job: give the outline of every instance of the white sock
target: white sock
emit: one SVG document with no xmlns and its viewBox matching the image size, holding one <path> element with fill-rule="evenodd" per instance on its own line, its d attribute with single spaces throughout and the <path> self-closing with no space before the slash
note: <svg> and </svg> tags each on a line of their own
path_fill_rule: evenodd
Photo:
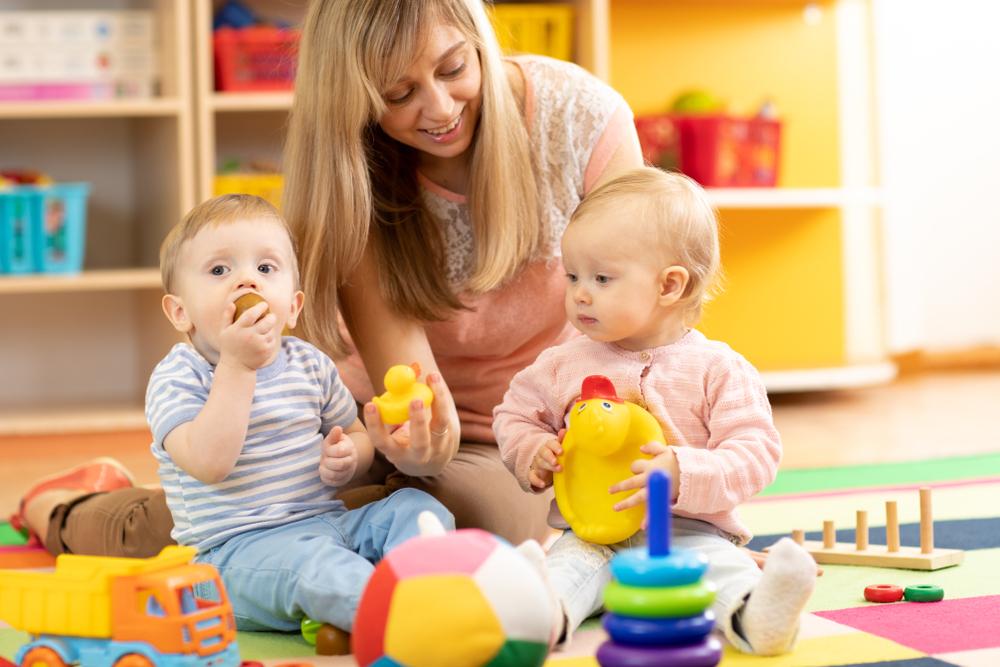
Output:
<svg viewBox="0 0 1000 667">
<path fill-rule="evenodd" d="M 794 643 L 798 632 L 800 616 L 815 586 L 816 563 L 810 554 L 789 538 L 782 538 L 770 549 L 760 582 L 752 592 L 740 613 L 739 622 L 743 636 L 757 655 L 778 655 L 790 651 Z"/>
<path fill-rule="evenodd" d="M 549 645 L 550 650 L 558 646 L 565 646 L 569 641 L 571 633 L 568 629 L 567 618 L 562 601 L 551 581 L 548 570 L 545 553 L 535 540 L 529 540 L 516 547 L 518 551 L 530 562 L 534 565 L 543 580 L 553 611 L 553 617 Z"/>
</svg>

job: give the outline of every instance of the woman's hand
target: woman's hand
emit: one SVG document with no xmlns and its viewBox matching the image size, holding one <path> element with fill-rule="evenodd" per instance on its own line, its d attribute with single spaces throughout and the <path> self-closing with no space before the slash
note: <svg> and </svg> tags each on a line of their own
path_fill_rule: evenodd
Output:
<svg viewBox="0 0 1000 667">
<path fill-rule="evenodd" d="M 430 411 L 419 399 L 411 402 L 408 423 L 391 432 L 383 422 L 374 404 L 370 402 L 364 406 L 364 420 L 373 445 L 400 471 L 410 476 L 430 476 L 438 474 L 453 457 L 459 445 L 460 427 L 454 401 L 448 388 L 439 373 L 430 373 L 426 382 L 435 396 Z"/>
</svg>

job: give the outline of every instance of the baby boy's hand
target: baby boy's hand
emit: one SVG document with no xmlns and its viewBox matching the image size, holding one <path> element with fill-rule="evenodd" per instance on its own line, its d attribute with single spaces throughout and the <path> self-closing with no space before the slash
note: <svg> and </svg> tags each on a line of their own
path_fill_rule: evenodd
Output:
<svg viewBox="0 0 1000 667">
<path fill-rule="evenodd" d="M 553 472 L 560 472 L 562 468 L 558 461 L 558 457 L 563 453 L 561 442 L 564 431 L 560 431 L 558 439 L 548 441 L 542 445 L 536 453 L 531 463 L 528 474 L 528 479 L 533 489 L 539 491 L 544 490 L 553 485 Z"/>
<path fill-rule="evenodd" d="M 277 317 L 268 311 L 267 303 L 261 302 L 248 309 L 231 324 L 224 328 L 220 335 L 220 362 L 236 362 L 249 369 L 255 370 L 264 366 L 270 358 L 274 350 L 276 340 L 281 340 L 275 329 Z M 224 317 L 231 319 L 235 311 L 235 304 L 228 304 Z"/>
<path fill-rule="evenodd" d="M 357 447 L 349 435 L 345 434 L 341 426 L 334 426 L 322 443 L 322 452 L 319 467 L 320 477 L 325 484 L 336 487 L 341 486 L 352 480 L 357 469 L 358 461 Z"/>
<path fill-rule="evenodd" d="M 650 442 L 641 446 L 640 451 L 654 458 L 648 459 L 636 459 L 631 466 L 633 476 L 615 484 L 608 491 L 612 494 L 637 489 L 635 493 L 614 505 L 615 511 L 622 511 L 636 506 L 646 502 L 647 496 L 646 486 L 649 472 L 655 469 L 660 469 L 664 471 L 672 478 L 672 502 L 677 496 L 677 480 L 679 476 L 679 470 L 676 456 L 672 448 L 662 443 L 656 442 Z"/>
</svg>

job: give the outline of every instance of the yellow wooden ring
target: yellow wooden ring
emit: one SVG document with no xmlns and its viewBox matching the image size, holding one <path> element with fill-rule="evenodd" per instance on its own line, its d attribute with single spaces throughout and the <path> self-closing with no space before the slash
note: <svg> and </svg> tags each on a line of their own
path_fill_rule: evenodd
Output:
<svg viewBox="0 0 1000 667">
<path fill-rule="evenodd" d="M 628 586 L 613 580 L 604 590 L 604 603 L 609 611 L 620 615 L 644 618 L 679 618 L 700 614 L 711 605 L 715 598 L 716 589 L 713 583 L 702 581 L 683 586 L 657 588 Z"/>
</svg>

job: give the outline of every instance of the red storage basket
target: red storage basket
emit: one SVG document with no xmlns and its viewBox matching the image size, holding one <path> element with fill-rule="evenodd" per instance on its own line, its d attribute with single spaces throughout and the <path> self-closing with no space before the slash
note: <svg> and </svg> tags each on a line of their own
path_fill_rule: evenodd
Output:
<svg viewBox="0 0 1000 667">
<path fill-rule="evenodd" d="M 780 149 L 781 124 L 778 120 L 755 117 L 748 118 L 719 115 L 675 115 L 673 119 L 678 130 L 680 141 L 680 167 L 683 172 L 706 187 L 773 187 L 777 184 Z"/>
<path fill-rule="evenodd" d="M 215 63 L 215 86 L 217 90 L 246 92 L 263 91 L 284 91 L 293 89 L 296 67 L 299 30 L 261 26 L 236 29 L 230 28 L 218 28 L 213 35 Z"/>
<path fill-rule="evenodd" d="M 773 187 L 777 185 L 780 156 L 781 123 L 777 120 L 757 117 L 748 118 L 723 115 L 689 115 L 664 114 L 638 117 L 635 122 L 645 161 L 665 169 L 682 171 L 706 187 Z"/>
</svg>

